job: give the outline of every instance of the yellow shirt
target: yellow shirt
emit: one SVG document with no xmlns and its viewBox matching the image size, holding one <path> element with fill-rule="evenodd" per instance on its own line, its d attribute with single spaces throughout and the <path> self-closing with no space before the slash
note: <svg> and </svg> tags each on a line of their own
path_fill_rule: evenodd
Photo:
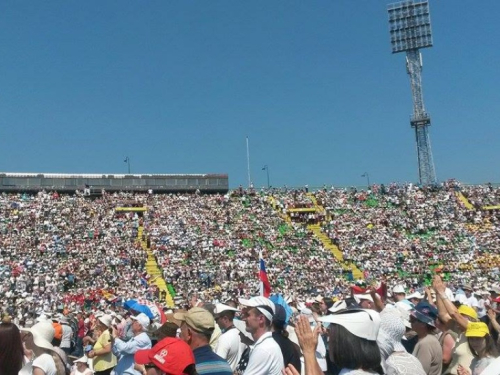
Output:
<svg viewBox="0 0 500 375">
<path fill-rule="evenodd" d="M 94 371 L 103 371 L 113 367 L 117 365 L 117 360 L 113 353 L 109 351 L 109 353 L 102 355 L 95 356 L 93 359 L 93 365 Z M 109 330 L 105 330 L 99 337 L 95 344 L 93 348 L 94 351 L 98 351 L 102 349 L 107 345 L 111 345 L 111 339 Z"/>
</svg>

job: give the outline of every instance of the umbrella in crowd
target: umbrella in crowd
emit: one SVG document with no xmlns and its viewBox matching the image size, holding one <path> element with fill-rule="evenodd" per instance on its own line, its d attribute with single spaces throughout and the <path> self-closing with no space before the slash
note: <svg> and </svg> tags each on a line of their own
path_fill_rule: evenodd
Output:
<svg viewBox="0 0 500 375">
<path fill-rule="evenodd" d="M 133 310 L 139 313 L 143 313 L 147 316 L 149 317 L 152 321 L 155 317 L 151 310 L 148 306 L 140 304 L 136 302 L 136 303 L 130 306 L 130 310 Z"/>
<path fill-rule="evenodd" d="M 133 299 L 132 299 L 125 301 L 123 306 L 125 309 L 130 310 L 131 308 L 131 306 L 135 305 L 133 304 L 137 304 L 137 301 Z"/>
<path fill-rule="evenodd" d="M 158 322 L 162 324 L 166 322 L 168 320 L 167 319 L 163 311 L 163 307 L 159 304 L 152 301 L 142 299 L 138 299 L 137 303 L 143 305 L 148 308 L 150 310 L 154 317 L 150 319 Z"/>
<path fill-rule="evenodd" d="M 273 303 L 281 305 L 285 310 L 286 314 L 286 321 L 287 325 L 290 319 L 293 314 L 293 312 L 291 308 L 281 294 L 277 294 L 270 296 L 270 298 L 269 298 Z"/>
</svg>

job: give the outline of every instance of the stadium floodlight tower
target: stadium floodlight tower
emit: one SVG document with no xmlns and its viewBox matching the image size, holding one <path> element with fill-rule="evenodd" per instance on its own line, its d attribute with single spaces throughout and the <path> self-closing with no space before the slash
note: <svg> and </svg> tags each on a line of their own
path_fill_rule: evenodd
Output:
<svg viewBox="0 0 500 375">
<path fill-rule="evenodd" d="M 392 50 L 393 53 L 406 52 L 407 72 L 410 78 L 413 101 L 413 114 L 410 121 L 411 127 L 415 129 L 419 169 L 420 185 L 433 185 L 437 183 L 429 136 L 430 116 L 426 113 L 423 99 L 421 73 L 422 69 L 422 59 L 419 49 L 433 46 L 428 1 L 420 1 L 414 2 L 410 0 L 398 3 L 390 4 L 388 8 Z"/>
</svg>

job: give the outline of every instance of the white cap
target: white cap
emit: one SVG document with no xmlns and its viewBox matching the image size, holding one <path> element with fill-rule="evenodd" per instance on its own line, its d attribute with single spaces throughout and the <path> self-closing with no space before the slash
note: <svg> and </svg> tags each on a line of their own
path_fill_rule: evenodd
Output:
<svg viewBox="0 0 500 375">
<path fill-rule="evenodd" d="M 360 300 L 367 300 L 373 302 L 374 302 L 372 296 L 369 294 L 354 294 L 354 298 L 358 304 L 362 301 Z"/>
<path fill-rule="evenodd" d="M 253 307 L 257 308 L 269 321 L 272 321 L 275 313 L 275 306 L 273 302 L 267 298 L 260 296 L 256 297 L 253 297 L 249 299 L 245 299 L 239 298 L 239 303 L 244 306 Z"/>
<path fill-rule="evenodd" d="M 150 324 L 150 320 L 148 316 L 146 314 L 142 313 L 141 313 L 136 316 L 131 316 L 130 318 L 139 322 L 145 331 L 147 330 Z"/>
<path fill-rule="evenodd" d="M 224 311 L 232 311 L 236 312 L 240 311 L 239 309 L 223 304 L 220 303 L 215 305 L 214 314 L 219 314 L 223 312 Z"/>
<path fill-rule="evenodd" d="M 416 291 L 418 292 L 415 292 L 411 294 L 406 297 L 407 300 L 411 300 L 412 298 L 423 299 L 424 299 L 424 294 L 423 296 L 420 292 Z"/>
<path fill-rule="evenodd" d="M 380 325 L 380 317 L 379 313 L 373 310 L 365 309 L 354 309 L 352 310 L 347 310 L 331 315 L 324 316 L 319 319 L 321 321 L 340 325 L 347 329 L 351 333 L 357 337 L 371 341 L 376 341 Z"/>
<path fill-rule="evenodd" d="M 84 363 L 88 364 L 88 358 L 85 356 L 82 357 L 74 361 L 74 363 Z"/>
<path fill-rule="evenodd" d="M 393 293 L 401 293 L 406 294 L 404 287 L 401 285 L 396 285 L 393 289 Z"/>
<path fill-rule="evenodd" d="M 306 316 L 309 322 L 310 323 L 314 323 L 315 321 L 312 310 L 311 310 L 308 308 L 302 308 L 304 309 L 300 310 L 300 314 Z"/>
</svg>

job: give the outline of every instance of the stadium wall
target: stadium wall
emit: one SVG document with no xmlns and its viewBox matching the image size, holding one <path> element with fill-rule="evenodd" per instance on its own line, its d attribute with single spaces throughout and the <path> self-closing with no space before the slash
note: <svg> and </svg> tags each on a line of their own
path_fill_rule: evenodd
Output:
<svg viewBox="0 0 500 375">
<path fill-rule="evenodd" d="M 65 193 L 73 193 L 77 190 L 89 189 L 93 192 L 99 192 L 103 189 L 108 192 L 130 191 L 141 192 L 146 192 L 151 189 L 155 193 L 194 192 L 198 190 L 204 193 L 225 193 L 229 190 L 228 174 L 168 174 L 164 175 L 146 174 L 115 175 L 77 174 L 56 174 L 0 173 L 0 192 L 23 192 L 54 191 Z"/>
</svg>

